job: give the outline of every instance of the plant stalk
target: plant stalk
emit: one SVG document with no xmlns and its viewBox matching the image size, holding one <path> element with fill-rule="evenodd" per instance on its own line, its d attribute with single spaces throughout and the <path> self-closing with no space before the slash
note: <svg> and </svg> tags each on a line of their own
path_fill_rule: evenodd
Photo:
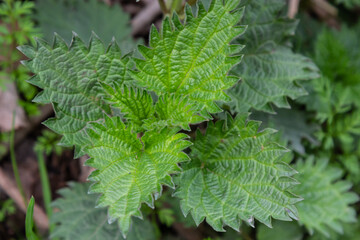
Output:
<svg viewBox="0 0 360 240">
<path fill-rule="evenodd" d="M 38 160 L 38 164 L 42 188 L 43 196 L 45 208 L 48 218 L 50 219 L 52 215 L 51 200 L 52 199 L 51 194 L 51 189 L 50 187 L 48 175 L 46 167 L 44 155 L 43 151 L 37 149 L 36 153 Z M 49 229 L 51 233 L 55 225 L 50 225 Z"/>
<path fill-rule="evenodd" d="M 165 0 L 158 0 L 160 7 L 164 15 L 168 15 L 169 14 L 169 10 L 168 10 L 166 5 Z"/>
<path fill-rule="evenodd" d="M 18 189 L 23 199 L 25 207 L 27 204 L 27 202 L 25 193 L 21 182 L 17 164 L 16 160 L 15 151 L 14 141 L 15 135 L 15 129 L 14 131 L 15 125 L 15 119 L 16 113 L 14 110 L 13 115 L 12 124 L 12 128 L 10 136 L 10 154 L 11 162 L 16 183 Z"/>
</svg>

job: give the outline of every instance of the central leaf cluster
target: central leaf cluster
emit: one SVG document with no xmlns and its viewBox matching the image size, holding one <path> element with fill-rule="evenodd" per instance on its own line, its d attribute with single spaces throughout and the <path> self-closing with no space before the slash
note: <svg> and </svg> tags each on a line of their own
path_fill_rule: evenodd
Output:
<svg viewBox="0 0 360 240">
<path fill-rule="evenodd" d="M 152 206 L 155 199 L 161 195 L 163 184 L 175 188 L 171 174 L 180 173 L 176 188 L 176 195 L 181 198 L 181 203 L 184 213 L 190 212 L 198 225 L 204 219 L 217 230 L 222 230 L 223 224 L 238 229 L 241 219 L 252 222 L 254 218 L 270 226 L 271 217 L 283 220 L 296 219 L 297 211 L 293 204 L 300 199 L 286 190 L 296 182 L 291 177 L 295 171 L 280 161 L 285 149 L 272 142 L 272 130 L 258 132 L 259 123 L 247 120 L 247 115 L 240 115 L 234 119 L 230 116 L 226 116 L 214 126 L 210 124 L 205 136 L 198 134 L 194 145 L 191 149 L 191 162 L 183 164 L 184 171 L 177 165 L 190 159 L 184 152 L 191 144 L 180 130 L 190 130 L 189 124 L 199 123 L 213 118 L 209 115 L 223 111 L 216 103 L 232 100 L 223 92 L 239 82 L 240 76 L 228 74 L 241 60 L 240 50 L 244 47 L 239 44 L 232 44 L 234 39 L 244 32 L 245 27 L 238 25 L 245 9 L 239 6 L 241 0 L 213 0 L 207 10 L 200 1 L 196 10 L 187 5 L 185 21 L 181 22 L 175 13 L 171 19 L 165 18 L 160 32 L 153 26 L 151 30 L 149 47 L 138 46 L 142 58 L 135 58 L 130 55 L 123 56 L 114 40 L 107 49 L 94 34 L 88 47 L 75 35 L 70 47 L 57 35 L 52 47 L 38 39 L 36 47 L 20 47 L 21 51 L 31 60 L 24 62 L 36 75 L 29 82 L 45 90 L 34 100 L 43 103 L 52 103 L 57 115 L 45 123 L 48 127 L 63 135 L 62 145 L 75 145 L 77 155 L 89 154 L 90 158 L 86 164 L 97 169 L 88 178 L 95 182 L 89 190 L 102 194 L 97 203 L 99 207 L 108 207 L 108 217 L 110 222 L 117 220 L 122 233 L 126 235 L 130 229 L 132 216 L 142 217 L 140 209 L 142 202 Z"/>
</svg>

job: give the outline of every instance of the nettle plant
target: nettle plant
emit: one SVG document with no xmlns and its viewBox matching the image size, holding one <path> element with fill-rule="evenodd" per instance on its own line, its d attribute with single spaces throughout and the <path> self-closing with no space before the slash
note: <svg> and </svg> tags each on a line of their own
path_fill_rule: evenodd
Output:
<svg viewBox="0 0 360 240">
<path fill-rule="evenodd" d="M 92 183 L 89 192 L 99 194 L 97 209 L 93 207 L 98 195 L 91 195 L 86 201 L 74 201 L 84 198 L 86 186 L 72 183 L 70 189 L 65 189 L 60 192 L 63 197 L 55 202 L 54 206 L 62 210 L 54 215 L 53 221 L 60 224 L 52 236 L 74 239 L 89 239 L 113 234 L 113 238 L 120 239 L 128 235 L 134 217 L 142 218 L 141 206 L 144 202 L 151 207 L 162 194 L 164 185 L 174 189 L 173 196 L 180 199 L 180 206 L 184 215 L 190 214 L 198 226 L 204 220 L 217 231 L 224 231 L 224 225 L 239 231 L 241 221 L 254 226 L 255 219 L 271 228 L 271 218 L 286 221 L 300 218 L 300 223 L 311 231 L 316 230 L 326 233 L 326 228 L 341 231 L 341 223 L 355 220 L 355 212 L 349 205 L 357 200 L 357 195 L 345 192 L 351 187 L 345 182 L 337 181 L 340 176 L 327 169 L 329 176 L 324 178 L 327 162 L 315 163 L 312 158 L 305 161 L 301 160 L 294 166 L 301 174 L 293 175 L 297 172 L 285 162 L 287 149 L 279 144 L 272 128 L 259 131 L 260 122 L 248 119 L 250 109 L 274 112 L 272 106 L 289 107 L 287 97 L 296 98 L 307 93 L 297 81 L 318 78 L 318 69 L 308 58 L 292 52 L 288 38 L 294 33 L 297 22 L 283 18 L 284 2 L 276 0 L 268 1 L 212 0 L 206 7 L 200 0 L 195 7 L 186 6 L 183 22 L 176 14 L 164 19 L 160 31 L 153 26 L 150 32 L 149 47 L 141 45 L 136 48 L 141 57 L 130 54 L 124 56 L 114 40 L 107 48 L 94 33 L 87 46 L 75 33 L 69 47 L 57 34 L 52 45 L 38 39 L 36 47 L 25 46 L 18 48 L 30 59 L 23 63 L 35 74 L 29 81 L 44 90 L 33 101 L 40 103 L 52 103 L 56 114 L 55 118 L 47 120 L 44 124 L 63 136 L 61 144 L 75 147 L 76 158 L 87 153 L 90 157 L 86 164 L 97 169 L 88 177 Z M 320 200 L 324 199 L 324 188 L 329 201 L 336 199 L 336 213 L 329 212 L 330 204 L 326 207 Z M 118 225 L 87 226 L 97 221 L 107 220 L 111 223 L 116 221 Z M 81 234 L 75 232 L 79 228 L 83 229 Z"/>
</svg>

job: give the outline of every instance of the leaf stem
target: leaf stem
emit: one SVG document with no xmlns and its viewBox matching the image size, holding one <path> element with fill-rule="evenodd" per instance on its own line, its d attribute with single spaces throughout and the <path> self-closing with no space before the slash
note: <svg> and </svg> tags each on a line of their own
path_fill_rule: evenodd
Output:
<svg viewBox="0 0 360 240">
<path fill-rule="evenodd" d="M 171 10 L 171 14 L 174 10 L 175 11 L 178 13 L 182 10 L 182 5 L 183 1 L 181 0 L 174 0 L 172 1 Z"/>
<path fill-rule="evenodd" d="M 168 15 L 169 14 L 169 10 L 167 8 L 166 4 L 164 0 L 158 0 L 160 7 L 164 15 Z"/>
<path fill-rule="evenodd" d="M 16 160 L 15 151 L 14 141 L 15 131 L 15 119 L 16 113 L 14 110 L 13 115 L 12 124 L 12 128 L 10 136 L 10 155 L 13 171 L 13 172 L 17 186 L 22 197 L 24 202 L 25 207 L 27 204 L 26 196 L 21 182 L 17 164 Z"/>
<path fill-rule="evenodd" d="M 44 155 L 43 151 L 39 150 L 36 150 L 36 154 L 38 159 L 38 164 L 40 175 L 41 182 L 42 186 L 43 196 L 45 208 L 48 218 L 50 219 L 52 215 L 51 200 L 51 190 L 45 162 Z M 50 225 L 50 231 L 51 233 L 55 225 Z"/>
</svg>

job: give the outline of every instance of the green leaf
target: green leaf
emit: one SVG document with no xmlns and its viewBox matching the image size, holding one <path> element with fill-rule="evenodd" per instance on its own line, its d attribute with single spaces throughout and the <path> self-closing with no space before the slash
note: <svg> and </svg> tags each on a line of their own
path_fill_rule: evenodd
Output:
<svg viewBox="0 0 360 240">
<path fill-rule="evenodd" d="M 295 176 L 295 178 L 302 183 L 294 187 L 294 192 L 305 199 L 296 205 L 299 213 L 299 220 L 308 230 L 311 234 L 315 231 L 319 232 L 326 236 L 330 236 L 331 229 L 339 233 L 343 234 L 343 223 L 356 222 L 356 213 L 354 209 L 349 206 L 359 200 L 358 196 L 354 193 L 348 191 L 351 187 L 351 183 L 346 181 L 341 181 L 342 173 L 341 169 L 329 166 L 327 160 L 319 159 L 314 163 L 314 158 L 309 158 L 305 161 L 299 160 L 294 167 L 301 173 Z"/>
<path fill-rule="evenodd" d="M 93 240 L 97 239 L 108 240 L 120 240 L 124 239 L 117 224 L 108 224 L 107 217 L 107 210 L 104 208 L 94 208 L 99 195 L 93 194 L 87 194 L 87 190 L 90 184 L 69 182 L 69 188 L 64 188 L 58 191 L 62 197 L 53 202 L 52 206 L 60 211 L 55 212 L 51 219 L 51 223 L 58 224 L 51 236 L 52 239 L 60 238 L 66 240 Z M 156 239 L 154 230 L 149 221 L 145 221 L 135 220 L 129 233 L 127 239 L 130 240 L 154 240 Z"/>
<path fill-rule="evenodd" d="M 53 47 L 38 39 L 36 48 L 28 46 L 18 47 L 30 60 L 23 62 L 32 72 L 36 74 L 29 82 L 45 90 L 37 95 L 34 101 L 40 103 L 52 103 L 56 114 L 56 118 L 49 119 L 44 124 L 54 131 L 63 135 L 62 144 L 69 145 L 83 146 L 84 141 L 87 137 L 85 130 L 89 122 L 102 121 L 105 114 L 111 114 L 111 110 L 109 106 L 103 99 L 104 91 L 100 83 L 112 84 L 116 80 L 118 84 L 129 83 L 126 73 L 129 61 L 128 58 L 121 58 L 121 53 L 115 41 L 106 49 L 97 36 L 93 35 L 88 48 L 77 35 L 74 36 L 70 48 L 59 36 L 55 35 L 55 41 Z"/>
<path fill-rule="evenodd" d="M 298 214 L 294 204 L 301 199 L 288 192 L 288 188 L 297 183 L 291 176 L 296 172 L 283 162 L 278 161 L 287 150 L 273 142 L 271 138 L 274 130 L 268 129 L 258 133 L 259 122 L 247 121 L 247 115 L 238 115 L 234 120 L 228 116 L 226 121 L 218 121 L 215 125 L 210 122 L 205 135 L 198 133 L 191 151 L 191 162 L 182 165 L 183 171 L 177 180 L 178 188 L 175 195 L 181 199 L 181 207 L 184 214 L 191 213 L 197 225 L 205 219 L 216 231 L 223 231 L 223 225 L 227 225 L 238 231 L 241 219 L 253 225 L 254 218 L 271 227 L 271 217 L 282 220 L 289 221 Z"/>
<path fill-rule="evenodd" d="M 33 196 L 32 196 L 29 202 L 26 213 L 25 226 L 26 234 L 26 238 L 29 240 L 37 240 L 39 239 L 37 235 L 34 233 L 33 229 L 34 223 L 33 219 L 33 215 L 35 200 Z"/>
<path fill-rule="evenodd" d="M 131 225 L 131 216 L 142 217 L 140 210 L 141 203 L 146 203 L 152 207 L 154 199 L 161 195 L 163 184 L 173 187 L 172 179 L 170 175 L 179 171 L 178 163 L 189 160 L 187 155 L 181 151 L 188 147 L 190 142 L 182 140 L 188 136 L 184 134 L 175 134 L 180 129 L 164 129 L 161 131 L 147 131 L 140 140 L 130 127 L 126 127 L 120 118 L 105 118 L 105 125 L 93 123 L 92 128 L 87 131 L 89 135 L 89 146 L 85 149 L 91 158 L 86 164 L 97 169 L 89 177 L 89 179 L 97 182 L 91 186 L 90 191 L 102 194 L 98 202 L 99 207 L 109 206 L 109 210 L 108 215 L 111 222 L 118 219 L 119 226 L 124 235 L 126 235 Z"/>
<path fill-rule="evenodd" d="M 246 33 L 237 39 L 236 42 L 245 45 L 243 62 L 235 67 L 232 72 L 237 75 L 241 76 L 242 81 L 228 91 L 227 92 L 233 100 L 231 104 L 232 110 L 239 112 L 246 112 L 252 108 L 263 111 L 269 112 L 273 112 L 271 104 L 283 108 L 289 108 L 287 97 L 294 99 L 307 93 L 298 83 L 298 81 L 318 77 L 317 68 L 311 60 L 299 54 L 294 54 L 289 45 L 288 38 L 294 34 L 297 22 L 292 20 L 286 19 L 283 13 L 285 6 L 285 2 L 278 0 L 251 0 L 246 6 L 244 17 L 241 23 L 248 26 Z"/>
<path fill-rule="evenodd" d="M 178 126 L 186 130 L 190 131 L 189 124 L 194 124 L 202 122 L 208 119 L 196 113 L 196 108 L 193 104 L 189 104 L 186 97 L 178 96 L 174 94 L 166 94 L 159 98 L 155 106 L 156 119 L 151 119 L 147 120 L 145 124 L 145 128 L 150 129 L 155 128 L 159 126 L 160 128 L 165 126 L 174 127 Z"/>
<path fill-rule="evenodd" d="M 132 74 L 139 84 L 144 87 L 160 96 L 164 94 L 173 94 L 177 96 L 186 96 L 187 102 L 196 106 L 196 110 L 209 118 L 207 112 L 214 113 L 221 110 L 214 102 L 220 100 L 227 101 L 231 99 L 223 92 L 232 86 L 240 77 L 229 76 L 228 73 L 232 67 L 240 62 L 241 58 L 239 54 L 242 46 L 236 45 L 230 45 L 231 41 L 243 32 L 245 28 L 237 25 L 243 13 L 243 9 L 235 9 L 240 0 L 226 1 L 225 5 L 219 0 L 213 0 L 207 12 L 200 1 L 196 16 L 194 16 L 190 7 L 186 6 L 186 19 L 183 25 L 175 14 L 172 20 L 165 18 L 160 34 L 153 25 L 151 31 L 149 48 L 144 46 L 139 46 L 139 51 L 145 59 L 135 59 L 137 70 Z"/>
<path fill-rule="evenodd" d="M 106 89 L 108 95 L 106 100 L 111 103 L 113 107 L 119 108 L 120 112 L 125 114 L 125 118 L 133 124 L 139 128 L 143 125 L 143 121 L 149 119 L 153 118 L 154 110 L 153 104 L 153 100 L 150 94 L 146 91 L 134 88 L 122 87 L 118 84 L 114 84 L 114 88 L 107 85 L 103 85 L 104 89 Z"/>
<path fill-rule="evenodd" d="M 135 43 L 131 36 L 130 19 L 129 15 L 123 11 L 119 5 L 115 4 L 111 7 L 100 1 L 96 0 L 91 0 L 87 1 L 83 0 L 38 0 L 36 3 L 37 14 L 34 16 L 43 32 L 46 40 L 51 42 L 55 31 L 57 33 L 65 39 L 67 43 L 70 43 L 72 36 L 72 31 L 76 32 L 80 37 L 82 39 L 89 39 L 92 31 L 96 32 L 101 39 L 107 44 L 115 37 L 119 43 L 121 48 L 124 53 L 127 53 L 133 50 Z"/>
</svg>

